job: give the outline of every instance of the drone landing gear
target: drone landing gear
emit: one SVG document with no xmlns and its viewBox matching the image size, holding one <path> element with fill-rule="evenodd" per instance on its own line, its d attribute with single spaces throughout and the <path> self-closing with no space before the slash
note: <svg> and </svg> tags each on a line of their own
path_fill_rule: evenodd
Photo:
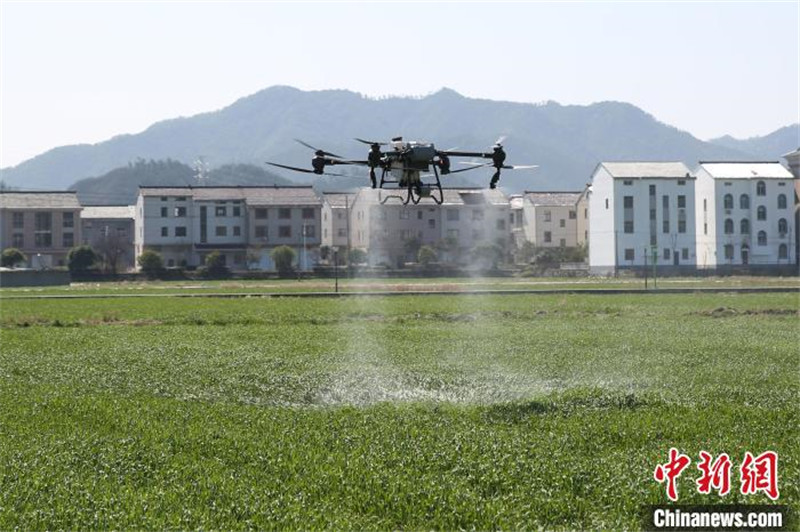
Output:
<svg viewBox="0 0 800 532">
<path fill-rule="evenodd" d="M 379 200 L 382 205 L 391 199 L 397 199 L 404 205 L 411 203 L 418 205 L 422 198 L 431 198 L 435 203 L 439 205 L 443 203 L 443 192 L 437 167 L 433 167 L 436 184 L 424 184 L 418 177 L 414 179 L 405 179 L 401 181 L 386 179 L 387 169 L 383 170 L 381 177 L 379 189 L 383 189 L 384 184 L 398 184 L 401 188 L 405 185 L 406 191 L 405 198 L 400 194 L 392 194 L 382 197 L 379 190 Z"/>
</svg>

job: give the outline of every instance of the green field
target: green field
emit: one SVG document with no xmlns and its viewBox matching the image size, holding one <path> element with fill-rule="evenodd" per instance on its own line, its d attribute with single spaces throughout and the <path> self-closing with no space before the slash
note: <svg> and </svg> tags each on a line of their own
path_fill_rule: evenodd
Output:
<svg viewBox="0 0 800 532">
<path fill-rule="evenodd" d="M 800 301 L 797 293 L 727 294 L 432 296 L 254 299 L 141 298 L 70 300 L 0 300 L 0 530 L 109 529 L 639 529 L 641 506 L 666 501 L 664 490 L 651 476 L 673 445 L 695 461 L 679 480 L 680 503 L 768 503 L 766 495 L 741 496 L 736 470 L 745 451 L 775 450 L 780 456 L 780 502 L 800 511 L 800 449 L 798 403 L 800 396 Z M 730 454 L 734 464 L 731 493 L 723 498 L 694 491 L 699 450 Z"/>
</svg>

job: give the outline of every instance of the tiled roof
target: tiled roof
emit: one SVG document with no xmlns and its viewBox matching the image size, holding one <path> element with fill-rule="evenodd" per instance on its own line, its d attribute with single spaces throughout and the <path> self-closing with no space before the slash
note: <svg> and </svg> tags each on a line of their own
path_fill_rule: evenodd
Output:
<svg viewBox="0 0 800 532">
<path fill-rule="evenodd" d="M 692 179 L 691 171 L 681 162 L 602 162 L 601 165 L 615 178 L 655 178 Z"/>
<path fill-rule="evenodd" d="M 526 192 L 525 197 L 529 202 L 535 206 L 574 206 L 581 197 L 582 192 Z"/>
<path fill-rule="evenodd" d="M 131 219 L 135 218 L 135 206 L 131 205 L 130 206 L 124 205 L 122 206 L 88 206 L 84 207 L 81 213 L 81 219 Z"/>
<path fill-rule="evenodd" d="M 793 175 L 779 162 L 700 162 L 700 166 L 710 174 L 713 178 L 736 179 L 762 179 L 767 178 L 788 179 L 792 179 Z"/>
<path fill-rule="evenodd" d="M 196 201 L 216 201 L 243 200 L 249 205 L 259 206 L 264 205 L 321 205 L 321 200 L 312 187 L 308 186 L 226 186 L 219 187 L 140 187 L 140 194 L 144 196 L 190 196 Z"/>
<path fill-rule="evenodd" d="M 76 192 L 72 191 L 32 192 L 26 191 L 0 191 L 0 208 L 15 209 L 81 209 Z"/>
</svg>

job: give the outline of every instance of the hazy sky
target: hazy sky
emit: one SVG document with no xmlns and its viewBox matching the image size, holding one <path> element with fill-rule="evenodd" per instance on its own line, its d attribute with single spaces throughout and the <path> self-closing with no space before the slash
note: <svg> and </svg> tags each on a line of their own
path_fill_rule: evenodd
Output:
<svg viewBox="0 0 800 532">
<path fill-rule="evenodd" d="M 463 3 L 359 2 L 45 2 L 0 0 L 0 166 L 9 166 L 59 145 L 102 141 L 116 134 L 139 132 L 156 121 L 221 108 L 246 95 L 278 83 L 306 89 L 345 88 L 371 95 L 421 95 L 448 86 L 467 96 L 527 102 L 554 100 L 564 104 L 585 104 L 606 100 L 630 101 L 661 120 L 704 139 L 727 134 L 742 137 L 761 135 L 798 121 L 800 111 L 800 1 L 770 2 Z"/>
</svg>

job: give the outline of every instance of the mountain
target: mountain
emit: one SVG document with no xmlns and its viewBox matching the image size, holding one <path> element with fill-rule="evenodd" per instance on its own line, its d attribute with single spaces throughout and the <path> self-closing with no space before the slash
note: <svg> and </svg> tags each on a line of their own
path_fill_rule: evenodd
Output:
<svg viewBox="0 0 800 532">
<path fill-rule="evenodd" d="M 725 136 L 710 140 L 710 143 L 736 150 L 752 154 L 759 159 L 768 160 L 779 160 L 781 155 L 788 153 L 796 149 L 800 146 L 800 124 L 794 124 L 777 130 L 774 132 L 761 137 L 753 137 L 746 139 L 737 139 L 730 136 Z"/>
<path fill-rule="evenodd" d="M 69 188 L 76 191 L 82 205 L 114 204 L 133 204 L 136 200 L 139 185 L 156 186 L 173 186 L 198 185 L 195 179 L 195 171 L 192 167 L 171 159 L 156 161 L 140 159 L 123 167 L 117 168 L 101 176 L 77 181 Z M 279 177 L 256 166 L 244 164 L 222 165 L 209 171 L 202 185 L 209 186 L 236 185 L 283 185 L 292 184 L 289 180 Z"/>
<path fill-rule="evenodd" d="M 140 159 L 170 159 L 186 164 L 202 156 L 213 165 L 248 163 L 262 168 L 267 160 L 308 168 L 311 151 L 292 140 L 298 138 L 343 156 L 365 159 L 367 148 L 351 139 L 355 137 L 383 140 L 402 134 L 406 139 L 434 141 L 438 147 L 486 151 L 499 135 L 509 135 L 505 145 L 509 164 L 539 164 L 539 169 L 504 173 L 500 184 L 508 190 L 581 189 L 600 160 L 681 160 L 693 167 L 698 160 L 737 160 L 754 157 L 741 149 L 704 142 L 685 132 L 662 123 L 633 105 L 617 102 L 603 102 L 585 106 L 565 106 L 554 102 L 527 104 L 468 98 L 446 88 L 422 98 L 400 97 L 373 99 L 346 90 L 305 91 L 278 85 L 244 98 L 218 111 L 158 122 L 139 134 L 118 136 L 99 144 L 58 147 L 13 167 L 2 170 L 1 178 L 8 185 L 35 188 L 65 188 L 76 181 L 106 173 Z M 446 184 L 488 183 L 490 170 L 480 169 L 446 180 Z M 365 179 L 327 178 L 320 182 L 323 189 L 365 183 Z M 278 174 L 294 182 L 309 183 L 314 176 L 276 169 Z M 343 173 L 365 176 L 364 168 L 340 167 Z"/>
</svg>

